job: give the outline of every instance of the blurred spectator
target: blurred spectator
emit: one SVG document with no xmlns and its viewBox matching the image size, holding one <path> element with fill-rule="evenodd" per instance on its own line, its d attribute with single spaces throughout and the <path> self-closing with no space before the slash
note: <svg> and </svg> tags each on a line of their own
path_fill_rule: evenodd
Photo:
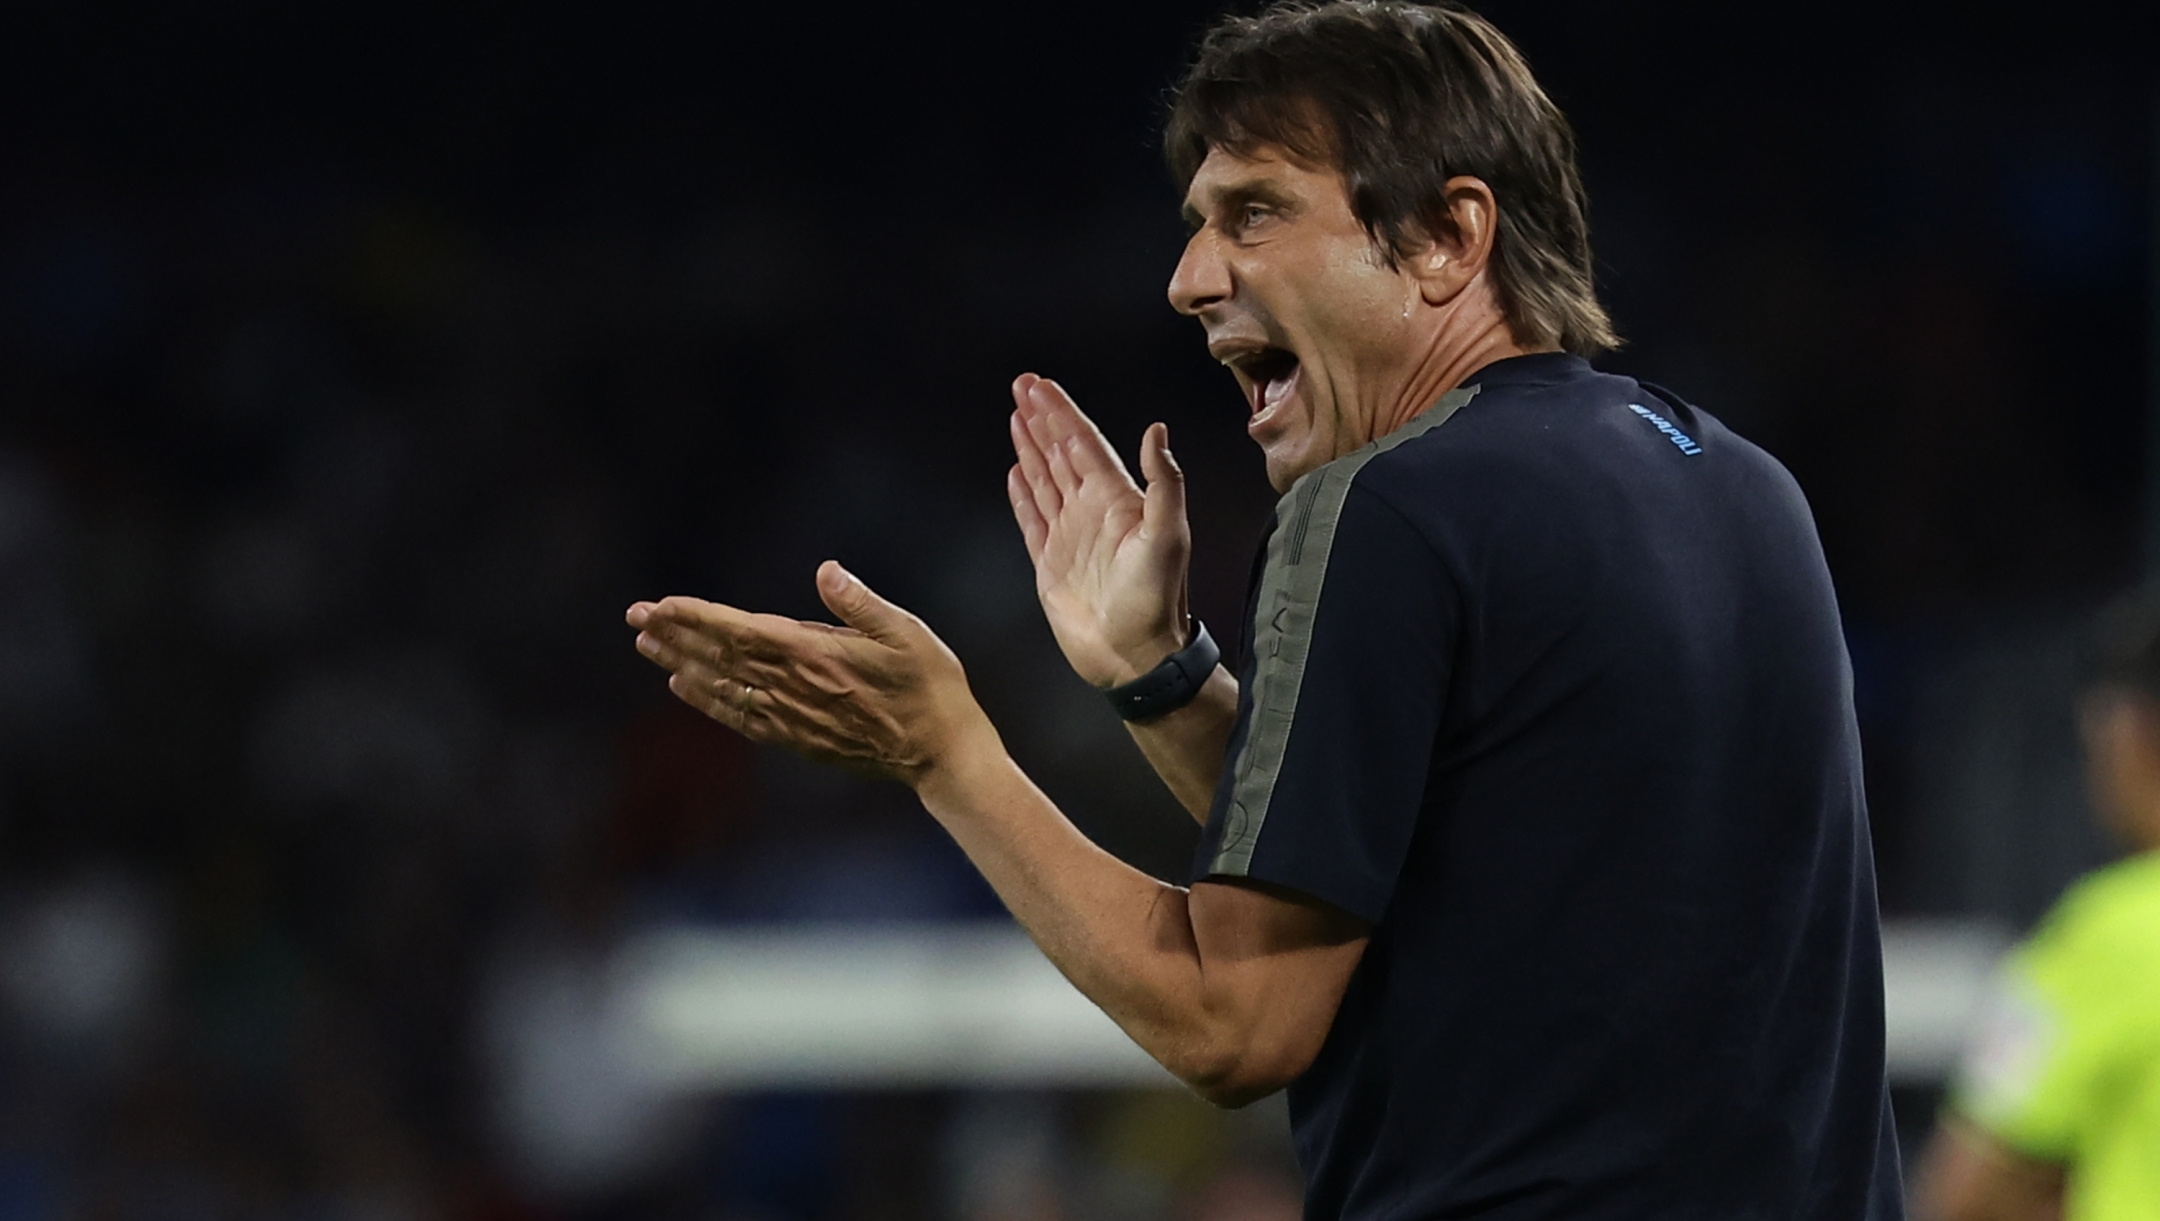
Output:
<svg viewBox="0 0 2160 1221">
<path fill-rule="evenodd" d="M 80 621 L 70 605 L 64 571 L 69 545 L 53 483 L 32 461 L 8 448 L 0 438 L 0 764 L 34 750 L 64 747 L 91 708 L 91 681 L 87 645 Z M 0 782 L 0 804 L 5 802 L 5 784 Z"/>
<path fill-rule="evenodd" d="M 490 1068 L 496 1132 L 505 1163 L 519 1186 L 532 1198 L 560 1205 L 590 1205 L 620 1195 L 684 1152 L 696 1135 L 697 1110 L 689 1100 L 665 1095 L 631 1071 L 611 1005 L 607 965 L 595 947 L 567 943 L 526 945 L 506 955 L 493 973 L 482 1017 L 482 1037 Z"/>
<path fill-rule="evenodd" d="M 1917 1207 L 1926 1221 L 2122 1221 L 2160 1216 L 2160 924 L 2160 595 L 2149 594 L 2117 607 L 2103 619 L 2097 672 L 2080 707 L 2091 795 L 2103 819 L 2133 854 L 2081 880 L 2005 964 L 1949 1104 L 1949 1111 L 1917 1175 Z"/>
<path fill-rule="evenodd" d="M 1054 1098 L 987 1095 L 964 1103 L 948 1126 L 945 1145 L 947 1214 L 957 1221 L 1073 1221 L 1074 1173 L 1062 1116 Z"/>
</svg>

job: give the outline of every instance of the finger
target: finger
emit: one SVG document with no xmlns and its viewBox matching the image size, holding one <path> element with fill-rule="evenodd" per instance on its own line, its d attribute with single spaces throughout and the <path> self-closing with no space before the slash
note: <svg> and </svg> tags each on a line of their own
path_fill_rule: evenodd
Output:
<svg viewBox="0 0 2160 1221">
<path fill-rule="evenodd" d="M 696 619 L 683 617 L 681 611 L 671 614 L 656 608 L 646 619 L 641 635 L 661 641 L 673 647 L 717 660 L 740 652 L 734 633 L 711 627 Z"/>
<path fill-rule="evenodd" d="M 693 638 L 705 642 L 723 665 L 737 657 L 780 658 L 801 647 L 803 638 L 814 633 L 813 626 L 782 616 L 748 612 L 728 605 L 685 596 L 670 596 L 653 605 L 647 628 L 684 647 L 690 647 Z"/>
<path fill-rule="evenodd" d="M 640 635 L 637 642 L 639 652 L 649 660 L 672 674 L 683 676 L 695 682 L 710 683 L 736 677 L 732 668 L 718 664 L 696 649 L 688 648 L 648 632 Z"/>
<path fill-rule="evenodd" d="M 1025 438 L 1037 453 L 1046 478 L 1050 480 L 1059 493 L 1059 506 L 1069 493 L 1067 488 L 1056 480 L 1052 460 L 1061 448 L 1063 437 L 1047 409 L 1031 394 L 1032 409 L 1018 414 L 1018 421 L 1025 434 Z"/>
<path fill-rule="evenodd" d="M 1038 438 L 1046 444 L 1065 439 L 1078 429 L 1074 416 L 1081 414 L 1070 398 L 1053 382 L 1045 378 L 1039 378 L 1031 385 L 1028 395 L 1028 416 L 1036 426 Z"/>
<path fill-rule="evenodd" d="M 695 709 L 753 741 L 776 744 L 816 760 L 848 766 L 860 763 L 865 755 L 860 743 L 820 710 L 783 690 L 724 684 L 713 688 L 671 682 L 671 692 Z"/>
<path fill-rule="evenodd" d="M 828 559 L 818 569 L 816 584 L 822 600 L 842 622 L 878 642 L 897 647 L 913 635 L 920 623 L 912 614 L 875 594 L 858 578 L 834 561 Z"/>
<path fill-rule="evenodd" d="M 1040 564 L 1048 534 L 1048 524 L 1038 508 L 1020 468 L 1016 465 L 1008 471 L 1008 496 L 1032 563 Z"/>
<path fill-rule="evenodd" d="M 1068 456 L 1066 446 L 1061 442 L 1047 448 L 1045 457 L 1050 476 L 1064 500 L 1073 500 L 1080 492 L 1081 478 L 1074 469 Z"/>
<path fill-rule="evenodd" d="M 638 651 L 656 664 L 672 671 L 680 671 L 693 664 L 705 667 L 715 673 L 734 673 L 744 660 L 741 651 L 684 626 L 654 617 L 634 641 Z"/>
<path fill-rule="evenodd" d="M 685 703 L 723 725 L 756 740 L 764 741 L 773 736 L 773 727 L 762 718 L 764 698 L 759 690 L 731 680 L 711 681 L 687 674 L 675 674 L 668 681 L 669 691 Z"/>
<path fill-rule="evenodd" d="M 681 639 L 679 630 L 668 624 L 657 620 L 651 620 L 635 639 L 634 644 L 639 653 L 655 663 L 671 670 L 680 668 L 690 657 Z"/>
<path fill-rule="evenodd" d="M 668 645 L 657 635 L 649 631 L 644 631 L 639 634 L 634 643 L 639 653 L 656 664 L 672 670 L 676 668 L 672 663 L 680 658 L 678 652 Z"/>
<path fill-rule="evenodd" d="M 800 666 L 787 658 L 759 659 L 736 655 L 719 655 L 701 642 L 674 643 L 650 633 L 642 633 L 637 641 L 638 651 L 654 664 L 671 672 L 691 675 L 700 679 L 738 681 L 768 691 L 799 680 Z"/>
<path fill-rule="evenodd" d="M 1084 477 L 1101 476 L 1114 478 L 1129 487 L 1134 486 L 1130 474 L 1102 432 L 1058 383 L 1049 379 L 1038 379 L 1031 389 L 1029 398 L 1041 407 L 1052 429 L 1067 445 L 1067 451 L 1074 470 Z"/>
<path fill-rule="evenodd" d="M 783 658 L 767 661 L 743 658 L 730 665 L 716 664 L 694 646 L 685 648 L 643 632 L 637 641 L 640 653 L 672 673 L 671 690 L 695 694 L 716 692 L 740 705 L 769 712 L 777 706 L 795 703 L 785 693 L 801 689 L 821 690 L 816 671 L 805 669 L 800 658 Z M 845 633 L 853 638 L 859 634 L 847 629 Z M 834 634 L 846 629 L 827 629 Z"/>
<path fill-rule="evenodd" d="M 1186 497 L 1184 473 L 1169 448 L 1166 425 L 1158 422 L 1149 427 L 1142 438 L 1140 464 L 1147 482 L 1142 522 L 1142 530 L 1150 538 L 1169 537 L 1186 529 Z"/>
<path fill-rule="evenodd" d="M 1016 455 L 1025 481 L 1039 513 L 1046 520 L 1055 518 L 1062 511 L 1063 499 L 1050 473 L 1044 453 L 1031 432 L 1021 412 L 1012 416 L 1011 425 Z"/>
<path fill-rule="evenodd" d="M 724 605 L 677 597 L 658 604 L 648 625 L 638 638 L 639 651 L 664 667 L 681 672 L 695 666 L 710 674 L 750 683 L 768 693 L 800 682 L 805 661 L 829 650 L 837 638 L 860 639 L 857 629 L 764 614 L 749 614 Z"/>
</svg>

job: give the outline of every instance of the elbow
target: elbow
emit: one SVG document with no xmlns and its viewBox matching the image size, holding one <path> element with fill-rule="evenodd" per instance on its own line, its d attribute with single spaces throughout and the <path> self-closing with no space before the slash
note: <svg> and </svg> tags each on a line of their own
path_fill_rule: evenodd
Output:
<svg viewBox="0 0 2160 1221">
<path fill-rule="evenodd" d="M 1283 1089 L 1308 1069 L 1318 1050 L 1216 1043 L 1164 1061 L 1166 1067 L 1204 1100 L 1222 1109 L 1239 1109 Z"/>
<path fill-rule="evenodd" d="M 1267 1097 L 1287 1086 L 1294 1076 L 1278 1078 L 1236 1078 L 1208 1083 L 1190 1082 L 1192 1088 L 1209 1104 L 1225 1110 L 1236 1110 Z"/>
</svg>

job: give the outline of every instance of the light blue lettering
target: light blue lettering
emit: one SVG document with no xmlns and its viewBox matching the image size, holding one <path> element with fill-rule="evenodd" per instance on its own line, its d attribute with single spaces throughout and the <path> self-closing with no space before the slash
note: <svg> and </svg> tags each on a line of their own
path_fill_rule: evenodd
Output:
<svg viewBox="0 0 2160 1221">
<path fill-rule="evenodd" d="M 1690 437 L 1661 416 L 1640 405 L 1627 403 L 1628 409 L 1652 424 L 1679 448 L 1684 455 L 1693 456 L 1703 452 L 1703 448 Z"/>
</svg>

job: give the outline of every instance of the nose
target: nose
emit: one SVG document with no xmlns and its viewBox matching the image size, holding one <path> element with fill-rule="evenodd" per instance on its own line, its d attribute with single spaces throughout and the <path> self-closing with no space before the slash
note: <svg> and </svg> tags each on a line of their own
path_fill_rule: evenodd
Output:
<svg viewBox="0 0 2160 1221">
<path fill-rule="evenodd" d="M 1231 297 L 1233 286 L 1228 267 L 1221 257 L 1217 236 L 1211 228 L 1203 228 L 1190 238 L 1168 285 L 1168 299 L 1173 308 L 1186 315 L 1195 315 Z"/>
</svg>

